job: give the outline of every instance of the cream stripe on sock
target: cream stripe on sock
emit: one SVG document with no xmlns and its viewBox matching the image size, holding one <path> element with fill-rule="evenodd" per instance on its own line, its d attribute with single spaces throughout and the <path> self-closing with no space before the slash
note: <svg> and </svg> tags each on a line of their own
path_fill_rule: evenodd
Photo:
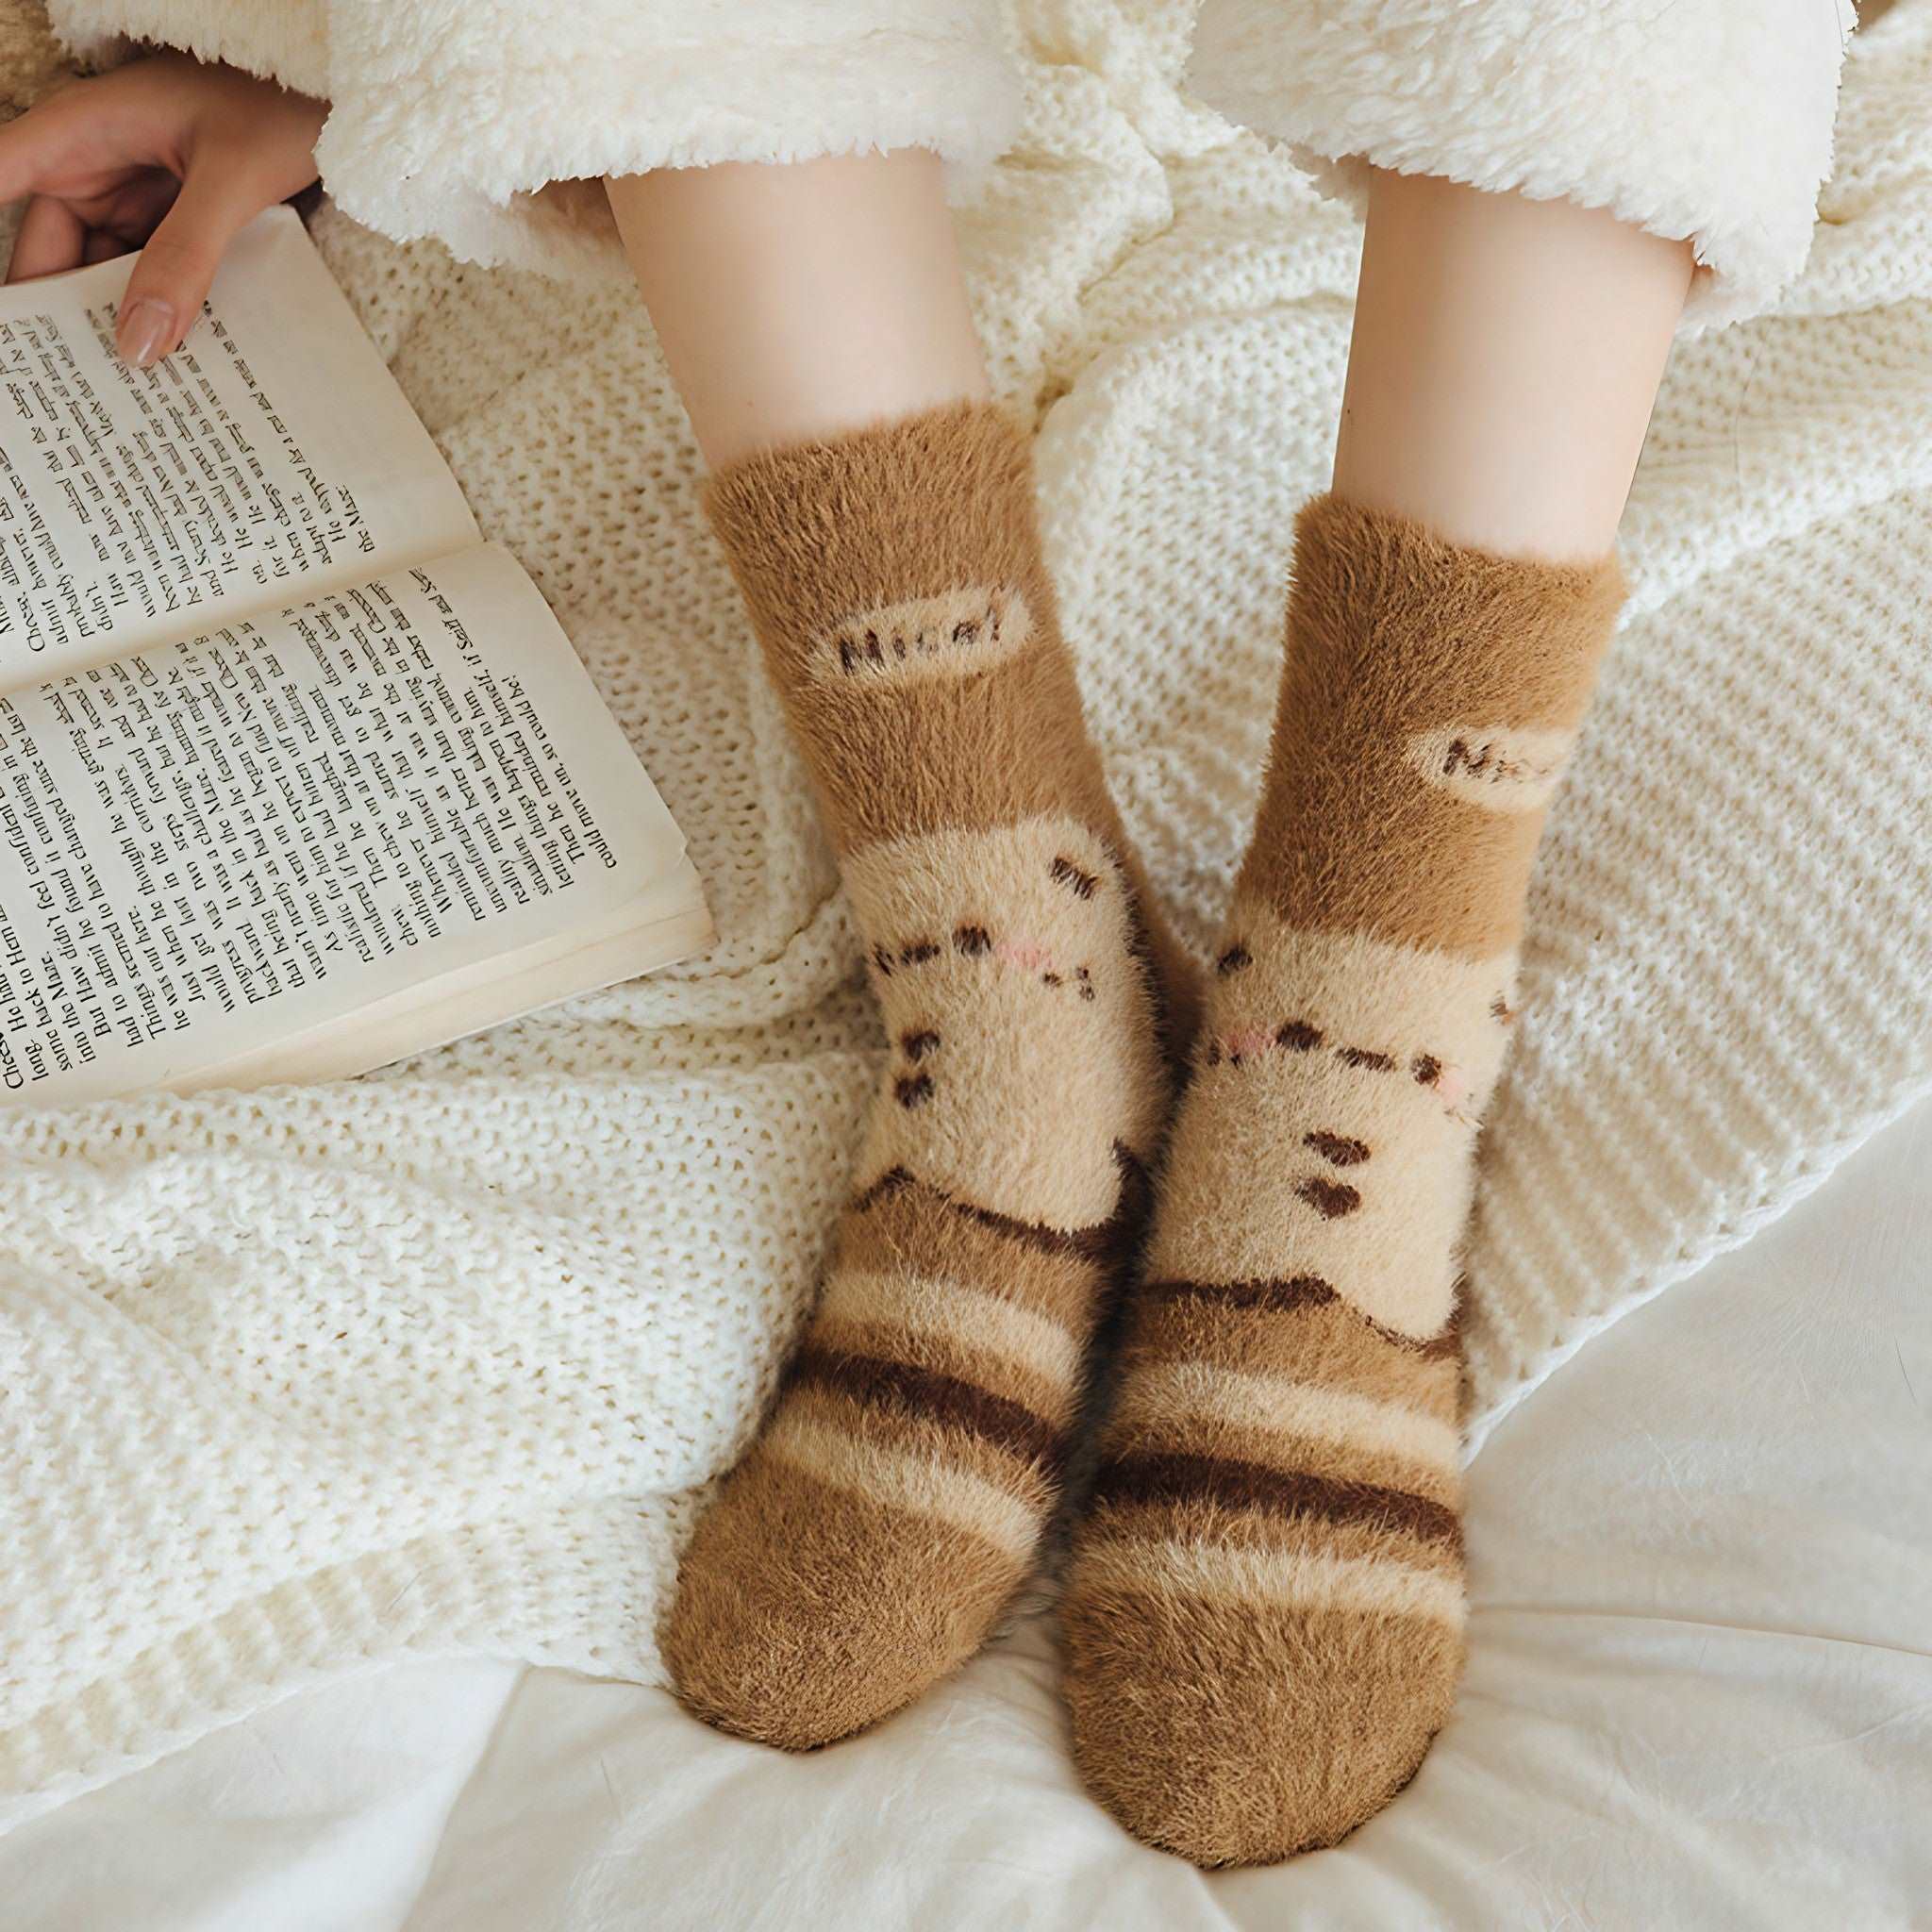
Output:
<svg viewBox="0 0 1932 1932">
<path fill-rule="evenodd" d="M 1080 1367 L 1081 1344 L 1064 1329 L 1036 1312 L 997 1296 L 947 1281 L 866 1271 L 836 1274 L 827 1285 L 819 1311 L 821 1318 L 891 1324 L 911 1333 L 959 1341 L 1008 1361 L 1024 1373 L 1072 1383 Z"/>
<path fill-rule="evenodd" d="M 1026 1504 L 964 1470 L 858 1440 L 820 1423 L 780 1410 L 760 1445 L 781 1460 L 831 1486 L 854 1491 L 870 1500 L 935 1518 L 978 1537 L 1016 1558 L 1029 1557 L 1040 1537 L 1039 1516 Z"/>
<path fill-rule="evenodd" d="M 1174 1540 L 1119 1539 L 1090 1545 L 1077 1556 L 1073 1587 L 1083 1593 L 1098 1588 L 1239 1599 L 1252 1607 L 1288 1607 L 1433 1618 L 1459 1627 L 1466 1620 L 1466 1602 L 1459 1579 L 1391 1561 L 1337 1557 L 1298 1550 L 1235 1548 Z"/>
<path fill-rule="evenodd" d="M 1270 1430 L 1291 1431 L 1345 1446 L 1359 1446 L 1405 1456 L 1434 1468 L 1454 1469 L 1460 1450 L 1457 1426 L 1396 1403 L 1271 1375 L 1251 1374 L 1195 1360 L 1141 1364 L 1129 1378 L 1117 1412 L 1119 1423 L 1224 1423 Z"/>
</svg>

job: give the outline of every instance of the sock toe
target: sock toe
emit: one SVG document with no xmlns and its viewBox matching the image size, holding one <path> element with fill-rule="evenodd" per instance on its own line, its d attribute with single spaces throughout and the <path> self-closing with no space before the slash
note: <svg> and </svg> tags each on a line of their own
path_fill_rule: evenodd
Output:
<svg viewBox="0 0 1932 1932">
<path fill-rule="evenodd" d="M 962 1527 L 820 1484 L 762 1456 L 741 1470 L 701 1524 L 682 1564 L 660 1641 L 676 1693 L 688 1709 L 721 1730 L 789 1750 L 812 1750 L 865 1728 L 909 1703 L 979 1647 L 1025 1573 L 1025 1564 Z"/>
<path fill-rule="evenodd" d="M 1136 1838 L 1206 1867 L 1257 1865 L 1333 1845 L 1383 1808 L 1414 1775 L 1452 1707 L 1461 1658 L 1460 1633 L 1441 1621 L 1337 1610 L 1257 1610 L 1195 1600 L 1083 1600 L 1076 1596 L 1066 1610 L 1067 1690 L 1076 1762 L 1094 1794 Z"/>
</svg>

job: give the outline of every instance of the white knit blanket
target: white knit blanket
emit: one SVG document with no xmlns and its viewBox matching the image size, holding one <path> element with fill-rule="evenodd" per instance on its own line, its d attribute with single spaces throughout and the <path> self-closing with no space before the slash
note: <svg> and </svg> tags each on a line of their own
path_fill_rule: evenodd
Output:
<svg viewBox="0 0 1932 1932">
<path fill-rule="evenodd" d="M 724 937 L 707 958 L 351 1084 L 0 1118 L 0 1789 L 16 1819 L 305 1684 L 399 1657 L 481 1651 L 650 1677 L 653 1617 L 694 1491 L 741 1447 L 810 1295 L 878 1059 L 851 932 L 800 772 L 695 498 L 696 456 L 634 300 L 617 284 L 589 295 L 392 247 L 325 210 L 316 231 L 330 262 L 457 470 L 484 525 L 532 569 L 691 838 Z M 1775 317 L 1683 344 L 1669 377 L 1626 527 L 1634 605 L 1537 877 L 1520 1049 L 1489 1126 L 1472 1252 L 1476 1437 L 1591 1334 L 1790 1203 L 1932 1078 L 1932 3 L 1903 0 L 1850 58 L 1838 170 L 1808 272 Z M 1003 393 L 1037 415 L 1048 537 L 1094 722 L 1128 822 L 1184 928 L 1208 943 L 1249 823 L 1272 698 L 1291 512 L 1325 479 L 1344 356 L 1357 231 L 1291 169 L 1178 94 L 1185 9 L 1159 0 L 1030 0 L 1029 132 L 967 216 L 979 313 Z"/>
</svg>

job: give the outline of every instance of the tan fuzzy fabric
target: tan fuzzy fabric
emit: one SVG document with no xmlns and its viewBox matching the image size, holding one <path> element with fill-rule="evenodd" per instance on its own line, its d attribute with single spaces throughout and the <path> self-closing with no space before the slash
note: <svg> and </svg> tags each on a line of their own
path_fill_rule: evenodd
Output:
<svg viewBox="0 0 1932 1932">
<path fill-rule="evenodd" d="M 1287 653 L 1262 808 L 1237 890 L 1169 1159 L 1098 1477 L 1080 1527 L 1062 1613 L 1076 1756 L 1090 1786 L 1133 1832 L 1208 1866 L 1263 1862 L 1340 1840 L 1407 1783 L 1449 1712 L 1460 1666 L 1463 1610 L 1456 1309 L 1458 1245 L 1471 1203 L 1474 1139 L 1513 1024 L 1517 945 L 1529 865 L 1622 597 L 1616 564 L 1560 569 L 1453 547 L 1410 525 L 1322 498 L 1300 517 Z"/>
<path fill-rule="evenodd" d="M 821 797 L 891 1044 L 830 1278 L 765 1430 L 695 1533 L 663 1631 L 663 1650 L 683 1701 L 720 1727 L 793 1749 L 823 1745 L 897 1708 L 977 1649 L 1027 1572 L 1056 1503 L 1092 1331 L 1140 1233 L 1170 1085 L 1160 1037 L 1189 1027 L 1189 967 L 1154 918 L 1088 738 L 1036 537 L 1028 440 L 994 408 L 967 405 L 837 441 L 757 458 L 716 479 L 709 506 Z"/>
<path fill-rule="evenodd" d="M 1624 589 L 1614 562 L 1593 568 L 1530 565 L 1448 546 L 1403 519 L 1374 516 L 1324 496 L 1298 519 L 1292 638 L 1279 690 L 1265 809 L 1243 870 L 1241 888 L 1297 928 L 1351 933 L 1485 959 L 1511 949 L 1520 939 L 1524 884 L 1541 827 L 1541 811 L 1589 696 Z"/>
</svg>

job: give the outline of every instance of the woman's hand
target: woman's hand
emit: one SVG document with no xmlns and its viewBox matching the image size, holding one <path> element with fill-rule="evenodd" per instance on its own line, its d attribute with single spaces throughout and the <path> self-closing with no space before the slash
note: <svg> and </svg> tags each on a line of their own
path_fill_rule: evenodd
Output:
<svg viewBox="0 0 1932 1932">
<path fill-rule="evenodd" d="M 120 308 L 116 344 L 125 361 L 144 368 L 177 347 L 198 315 L 227 242 L 258 212 L 299 192 L 317 178 L 313 152 L 327 106 L 225 66 L 162 54 L 62 88 L 0 130 L 0 203 L 29 197 L 6 280 L 19 282 L 142 249 Z"/>
</svg>

